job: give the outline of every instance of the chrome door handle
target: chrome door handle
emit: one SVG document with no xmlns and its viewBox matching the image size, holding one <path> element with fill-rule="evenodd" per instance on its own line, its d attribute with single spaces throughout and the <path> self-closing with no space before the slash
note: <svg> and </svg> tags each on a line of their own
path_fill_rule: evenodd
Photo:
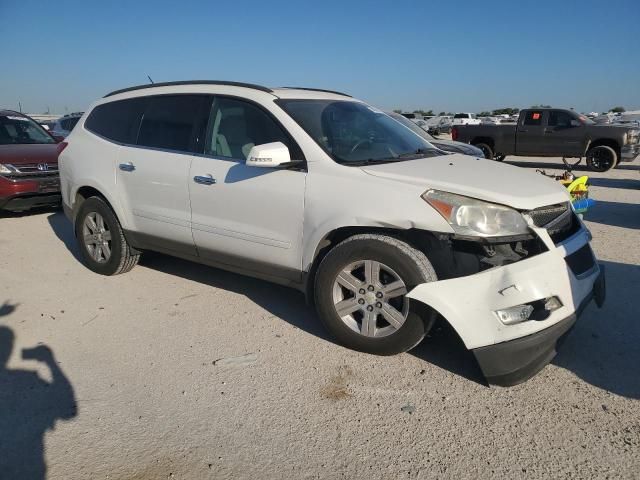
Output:
<svg viewBox="0 0 640 480">
<path fill-rule="evenodd" d="M 194 176 L 194 181 L 197 183 L 205 185 L 209 185 L 216 184 L 216 179 L 215 179 L 209 174 L 205 176 Z"/>
<path fill-rule="evenodd" d="M 135 165 L 132 164 L 134 163 L 129 162 L 127 163 L 123 163 L 119 164 L 119 169 L 123 171 L 130 172 L 135 170 Z"/>
</svg>

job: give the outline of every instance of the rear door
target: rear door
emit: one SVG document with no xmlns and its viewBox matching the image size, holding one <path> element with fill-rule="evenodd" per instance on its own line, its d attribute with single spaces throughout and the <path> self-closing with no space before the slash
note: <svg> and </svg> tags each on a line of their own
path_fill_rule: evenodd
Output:
<svg viewBox="0 0 640 480">
<path fill-rule="evenodd" d="M 180 254 L 195 255 L 196 251 L 191 231 L 188 177 L 192 160 L 203 140 L 202 135 L 212 97 L 207 95 L 178 94 L 147 97 L 134 147 L 126 145 L 120 149 L 117 168 L 117 186 L 119 198 L 126 205 L 125 209 L 130 215 L 130 222 L 141 243 L 148 247 Z"/>
<path fill-rule="evenodd" d="M 521 116 L 518 123 L 516 135 L 516 151 L 517 155 L 544 155 L 543 141 L 546 118 L 546 110 L 527 110 Z"/>
<path fill-rule="evenodd" d="M 542 142 L 542 146 L 546 154 L 556 156 L 568 156 L 573 155 L 580 156 L 584 150 L 583 148 L 584 138 L 584 126 L 572 126 L 572 120 L 578 120 L 577 115 L 572 115 L 570 112 L 558 110 L 549 110 L 547 118 L 546 127 L 544 130 L 544 138 Z"/>
<path fill-rule="evenodd" d="M 279 141 L 288 146 L 292 159 L 304 160 L 301 150 L 280 124 L 269 112 L 258 105 L 242 99 L 216 96 L 206 133 L 205 156 L 193 158 L 189 178 L 191 201 L 193 237 L 201 257 L 257 274 L 299 281 L 301 276 L 302 238 L 306 168 L 288 169 L 263 168 L 247 166 L 245 160 L 252 146 Z"/>
</svg>

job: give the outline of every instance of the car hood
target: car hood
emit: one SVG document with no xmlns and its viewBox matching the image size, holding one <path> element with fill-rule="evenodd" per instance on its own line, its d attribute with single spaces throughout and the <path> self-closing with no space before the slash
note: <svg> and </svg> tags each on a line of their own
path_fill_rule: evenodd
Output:
<svg viewBox="0 0 640 480">
<path fill-rule="evenodd" d="M 10 145 L 0 145 L 0 164 L 11 164 L 16 166 L 28 164 L 39 163 L 57 164 L 58 152 L 58 144 L 12 144 Z"/>
<path fill-rule="evenodd" d="M 443 156 L 360 167 L 368 174 L 418 186 L 425 190 L 434 189 L 467 196 L 524 210 L 569 201 L 568 191 L 559 183 L 547 177 L 523 168 L 459 154 Z"/>
</svg>

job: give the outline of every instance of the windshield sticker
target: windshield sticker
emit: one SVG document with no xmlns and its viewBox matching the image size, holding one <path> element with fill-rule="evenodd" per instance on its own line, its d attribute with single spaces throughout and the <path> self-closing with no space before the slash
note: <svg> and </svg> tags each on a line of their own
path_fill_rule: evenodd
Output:
<svg viewBox="0 0 640 480">
<path fill-rule="evenodd" d="M 540 113 L 533 113 L 532 118 L 534 120 L 539 120 L 541 115 Z"/>
</svg>

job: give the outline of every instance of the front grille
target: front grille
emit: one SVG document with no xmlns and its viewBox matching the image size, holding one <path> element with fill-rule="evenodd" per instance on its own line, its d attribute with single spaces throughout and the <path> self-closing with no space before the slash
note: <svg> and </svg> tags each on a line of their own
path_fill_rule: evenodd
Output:
<svg viewBox="0 0 640 480">
<path fill-rule="evenodd" d="M 593 268 L 595 264 L 595 259 L 591 250 L 588 244 L 585 245 L 565 258 L 565 260 L 574 275 L 578 276 L 587 272 Z"/>
<path fill-rule="evenodd" d="M 573 212 L 571 212 L 565 217 L 561 218 L 558 222 L 547 228 L 547 230 L 552 240 L 556 245 L 562 242 L 576 233 L 581 229 L 581 225 Z"/>
<path fill-rule="evenodd" d="M 40 163 L 34 163 L 18 165 L 6 165 L 12 172 L 6 176 L 18 178 L 37 176 L 37 177 L 51 175 L 56 175 L 58 172 L 58 165 L 55 163 L 49 163 L 44 162 Z"/>
<path fill-rule="evenodd" d="M 526 212 L 525 213 L 531 217 L 535 225 L 538 227 L 544 228 L 569 210 L 569 202 L 542 207 Z"/>
</svg>

